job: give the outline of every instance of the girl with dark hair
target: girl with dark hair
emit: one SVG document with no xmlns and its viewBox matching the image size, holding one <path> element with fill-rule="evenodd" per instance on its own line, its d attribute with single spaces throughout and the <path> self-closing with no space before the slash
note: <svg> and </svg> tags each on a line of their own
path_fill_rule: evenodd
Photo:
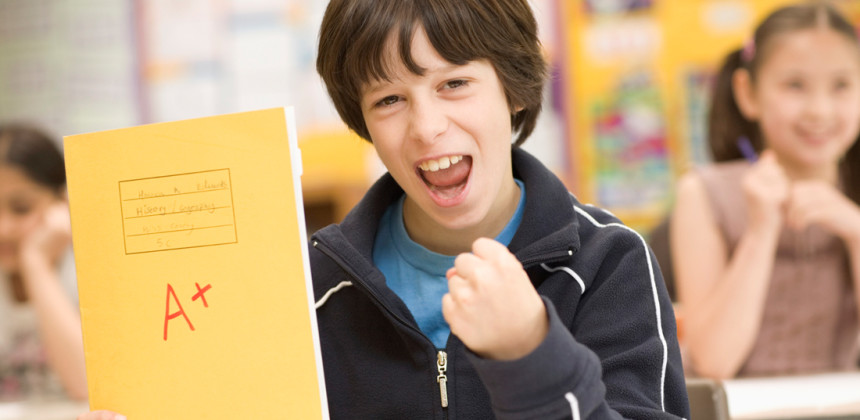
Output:
<svg viewBox="0 0 860 420">
<path fill-rule="evenodd" d="M 71 240 L 69 214 L 65 191 L 65 176 L 63 159 L 55 141 L 36 128 L 20 125 L 0 126 L 0 280 L 4 283 L 0 287 L 0 401 L 64 393 L 75 399 L 85 399 L 87 394 L 80 323 L 77 307 L 73 259 L 71 255 Z"/>
<path fill-rule="evenodd" d="M 856 368 L 860 269 L 860 154 L 860 50 L 855 29 L 835 8 L 822 2 L 783 7 L 773 12 L 758 26 L 752 39 L 728 56 L 717 79 L 710 116 L 709 138 L 714 164 L 688 173 L 680 180 L 671 223 L 671 248 L 677 289 L 685 321 L 685 338 L 691 370 L 698 375 L 720 378 L 842 370 Z"/>
</svg>

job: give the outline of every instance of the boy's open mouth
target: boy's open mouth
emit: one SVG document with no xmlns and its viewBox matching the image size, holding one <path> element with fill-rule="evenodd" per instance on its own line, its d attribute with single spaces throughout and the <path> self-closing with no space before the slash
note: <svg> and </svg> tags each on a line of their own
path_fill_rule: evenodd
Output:
<svg viewBox="0 0 860 420">
<path fill-rule="evenodd" d="M 472 159 L 470 156 L 456 155 L 442 157 L 437 159 L 422 162 L 419 166 L 418 172 L 422 179 L 433 194 L 444 200 L 449 200 L 455 198 L 462 192 L 468 181 L 471 170 Z"/>
</svg>

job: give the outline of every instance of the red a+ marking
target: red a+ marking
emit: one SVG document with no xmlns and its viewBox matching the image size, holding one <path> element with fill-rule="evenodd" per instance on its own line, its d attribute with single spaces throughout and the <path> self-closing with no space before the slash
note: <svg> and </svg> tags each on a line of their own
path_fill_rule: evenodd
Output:
<svg viewBox="0 0 860 420">
<path fill-rule="evenodd" d="M 199 297 L 201 299 L 204 305 L 204 307 L 208 307 L 208 304 L 205 298 L 204 293 L 211 289 L 211 285 L 207 285 L 201 289 L 201 288 L 198 283 L 195 282 L 195 286 L 197 287 L 198 292 L 192 296 L 192 301 L 196 301 Z"/>
<path fill-rule="evenodd" d="M 185 319 L 189 326 L 192 331 L 194 331 L 194 328 L 190 320 L 186 314 L 179 301 L 172 287 L 168 282 L 167 287 L 166 310 L 165 317 L 163 335 L 164 340 L 166 341 L 168 336 L 168 321 L 181 315 L 185 318 Z M 170 311 L 170 306 L 171 296 L 179 308 L 179 310 L 171 314 Z"/>
</svg>

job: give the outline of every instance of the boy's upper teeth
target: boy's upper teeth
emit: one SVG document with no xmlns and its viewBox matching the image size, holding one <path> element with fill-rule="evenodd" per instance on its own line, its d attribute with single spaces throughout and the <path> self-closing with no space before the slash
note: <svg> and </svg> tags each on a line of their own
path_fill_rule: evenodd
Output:
<svg viewBox="0 0 860 420">
<path fill-rule="evenodd" d="M 419 168 L 424 171 L 429 171 L 433 172 L 437 171 L 441 169 L 446 169 L 462 160 L 462 155 L 455 155 L 453 156 L 448 156 L 442 157 L 438 159 L 425 161 L 420 164 Z"/>
</svg>

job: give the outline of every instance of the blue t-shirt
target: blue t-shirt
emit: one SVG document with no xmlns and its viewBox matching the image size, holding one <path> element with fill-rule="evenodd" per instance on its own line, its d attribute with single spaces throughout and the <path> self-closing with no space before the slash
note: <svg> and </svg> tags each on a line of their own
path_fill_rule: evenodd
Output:
<svg viewBox="0 0 860 420">
<path fill-rule="evenodd" d="M 448 283 L 445 275 L 448 269 L 453 266 L 456 256 L 443 255 L 429 250 L 412 240 L 407 234 L 403 220 L 402 210 L 405 195 L 387 209 L 382 218 L 377 232 L 373 252 L 374 263 L 384 274 L 388 286 L 403 300 L 415 319 L 421 331 L 440 349 L 445 348 L 450 329 L 442 314 L 441 299 L 448 290 Z M 513 216 L 495 240 L 507 246 L 513 237 L 521 222 L 525 203 L 525 189 L 522 181 L 514 179 L 520 188 L 520 197 L 517 208 Z"/>
</svg>

